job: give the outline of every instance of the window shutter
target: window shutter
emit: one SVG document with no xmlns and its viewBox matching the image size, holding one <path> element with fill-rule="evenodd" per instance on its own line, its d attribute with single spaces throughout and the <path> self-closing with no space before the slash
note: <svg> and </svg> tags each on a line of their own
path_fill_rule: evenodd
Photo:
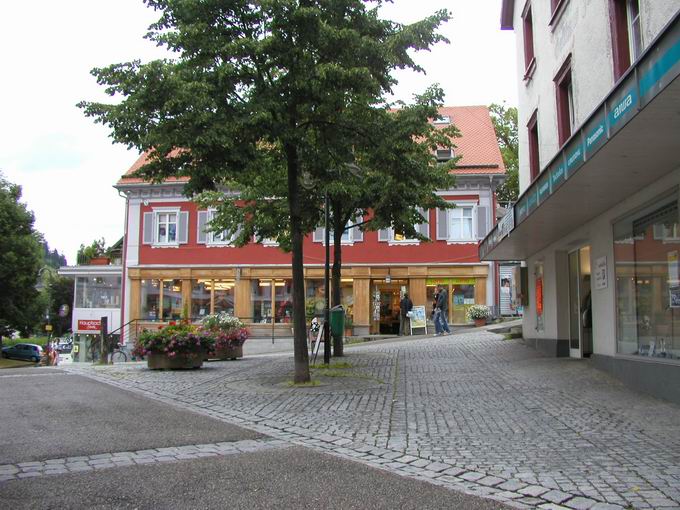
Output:
<svg viewBox="0 0 680 510">
<path fill-rule="evenodd" d="M 437 240 L 447 240 L 449 236 L 448 211 L 447 209 L 437 209 Z"/>
<path fill-rule="evenodd" d="M 323 227 L 319 227 L 314 230 L 313 235 L 313 242 L 324 242 L 324 229 Z"/>
<path fill-rule="evenodd" d="M 389 240 L 389 229 L 380 229 L 378 232 L 378 241 L 381 242 L 388 242 Z"/>
<path fill-rule="evenodd" d="M 352 236 L 351 238 L 353 242 L 359 242 L 363 241 L 363 233 L 360 228 L 361 227 L 356 226 L 352 228 L 352 233 L 351 231 Z M 363 217 L 359 216 L 354 219 L 355 224 L 359 223 L 363 221 Z"/>
<path fill-rule="evenodd" d="M 188 243 L 189 218 L 189 212 L 181 211 L 179 214 L 179 225 L 178 240 L 179 244 L 184 244 Z"/>
<path fill-rule="evenodd" d="M 154 213 L 150 212 L 146 212 L 143 216 L 143 244 L 153 244 Z"/>
<path fill-rule="evenodd" d="M 426 237 L 430 238 L 429 227 L 429 211 L 430 210 L 426 211 L 422 208 L 418 208 L 418 212 L 423 215 L 426 221 L 417 225 L 417 229 L 418 233 Z"/>
<path fill-rule="evenodd" d="M 207 235 L 206 228 L 208 213 L 208 211 L 198 211 L 197 232 L 197 243 L 202 244 L 207 244 Z"/>
<path fill-rule="evenodd" d="M 488 208 L 485 206 L 476 206 L 477 218 L 477 236 L 479 240 L 485 238 L 488 232 L 487 223 L 487 212 Z"/>
</svg>

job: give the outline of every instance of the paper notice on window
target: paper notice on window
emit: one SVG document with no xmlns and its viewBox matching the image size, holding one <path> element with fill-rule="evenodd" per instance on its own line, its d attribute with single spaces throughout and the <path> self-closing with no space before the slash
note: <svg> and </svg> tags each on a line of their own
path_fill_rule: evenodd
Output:
<svg viewBox="0 0 680 510">
<path fill-rule="evenodd" d="M 607 288 L 608 284 L 607 273 L 607 260 L 606 256 L 604 256 L 597 259 L 596 258 L 594 271 L 595 287 L 597 290 L 601 290 Z"/>
<path fill-rule="evenodd" d="M 680 280 L 678 263 L 678 251 L 672 251 L 667 253 L 668 273 L 668 279 L 669 285 L 676 285 L 680 284 Z"/>
</svg>

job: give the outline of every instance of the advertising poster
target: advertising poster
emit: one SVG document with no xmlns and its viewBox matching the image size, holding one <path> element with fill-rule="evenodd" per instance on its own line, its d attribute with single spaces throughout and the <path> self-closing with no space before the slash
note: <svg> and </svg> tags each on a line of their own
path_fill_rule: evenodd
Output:
<svg viewBox="0 0 680 510">
<path fill-rule="evenodd" d="M 541 317 L 543 314 L 543 287 L 542 278 L 536 278 L 535 288 L 536 292 L 536 310 L 537 316 Z"/>
<path fill-rule="evenodd" d="M 411 311 L 410 324 L 412 334 L 414 329 L 426 329 L 426 315 L 425 306 L 413 306 Z"/>
<path fill-rule="evenodd" d="M 669 306 L 672 308 L 680 308 L 680 277 L 678 263 L 679 263 L 678 256 L 678 251 L 672 251 L 667 253 L 668 276 L 669 296 Z"/>
<path fill-rule="evenodd" d="M 594 274 L 595 282 L 595 289 L 600 290 L 607 288 L 608 284 L 607 275 L 607 260 L 606 256 L 598 258 L 595 262 Z"/>
</svg>

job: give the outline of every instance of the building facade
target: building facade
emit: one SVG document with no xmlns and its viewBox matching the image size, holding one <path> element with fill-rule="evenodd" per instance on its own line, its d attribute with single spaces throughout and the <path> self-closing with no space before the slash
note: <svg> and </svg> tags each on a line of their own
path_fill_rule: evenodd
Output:
<svg viewBox="0 0 680 510">
<path fill-rule="evenodd" d="M 144 161 L 143 155 L 115 186 L 126 198 L 126 211 L 121 324 L 132 324 L 136 330 L 187 316 L 197 320 L 206 314 L 224 311 L 244 320 L 256 335 L 290 335 L 292 326 L 291 257 L 274 243 L 252 243 L 240 248 L 232 247 L 228 234 L 207 232 L 205 226 L 213 211 L 204 210 L 182 194 L 185 182 L 180 179 L 151 184 L 131 175 Z M 357 334 L 397 332 L 400 294 L 407 291 L 416 305 L 431 306 L 435 285 L 440 282 L 449 288 L 450 323 L 464 323 L 466 308 L 476 303 L 494 306 L 498 294 L 496 269 L 493 263 L 479 261 L 477 244 L 495 224 L 495 188 L 504 180 L 505 170 L 488 109 L 482 106 L 442 108 L 440 123 L 454 123 L 462 133 L 452 154 L 437 154 L 440 159 L 461 156 L 454 174 L 457 179 L 455 189 L 437 191 L 443 198 L 456 204 L 456 209 L 425 211 L 428 222 L 419 226 L 419 231 L 430 238 L 431 242 L 406 239 L 389 230 L 374 232 L 351 228 L 343 237 L 342 302 L 347 314 L 348 332 Z M 304 255 L 306 307 L 309 314 L 321 313 L 324 305 L 324 259 L 323 228 L 305 238 Z"/>
<path fill-rule="evenodd" d="M 527 284 L 520 292 L 524 305 L 524 337 L 545 352 L 558 356 L 591 357 L 597 365 L 639 388 L 680 402 L 680 310 L 680 282 L 678 259 L 680 244 L 678 205 L 680 185 L 680 79 L 680 0 L 503 1 L 501 26 L 517 33 L 520 149 L 520 198 L 479 247 L 482 260 L 526 260 Z"/>
</svg>

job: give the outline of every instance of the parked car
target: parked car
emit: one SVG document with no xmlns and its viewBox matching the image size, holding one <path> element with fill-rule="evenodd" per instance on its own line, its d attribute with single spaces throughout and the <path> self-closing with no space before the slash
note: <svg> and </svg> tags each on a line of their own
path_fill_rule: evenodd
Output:
<svg viewBox="0 0 680 510">
<path fill-rule="evenodd" d="M 2 348 L 2 356 L 6 358 L 11 358 L 32 361 L 36 363 L 40 361 L 42 354 L 42 347 L 35 344 L 20 343 L 13 346 Z"/>
</svg>

